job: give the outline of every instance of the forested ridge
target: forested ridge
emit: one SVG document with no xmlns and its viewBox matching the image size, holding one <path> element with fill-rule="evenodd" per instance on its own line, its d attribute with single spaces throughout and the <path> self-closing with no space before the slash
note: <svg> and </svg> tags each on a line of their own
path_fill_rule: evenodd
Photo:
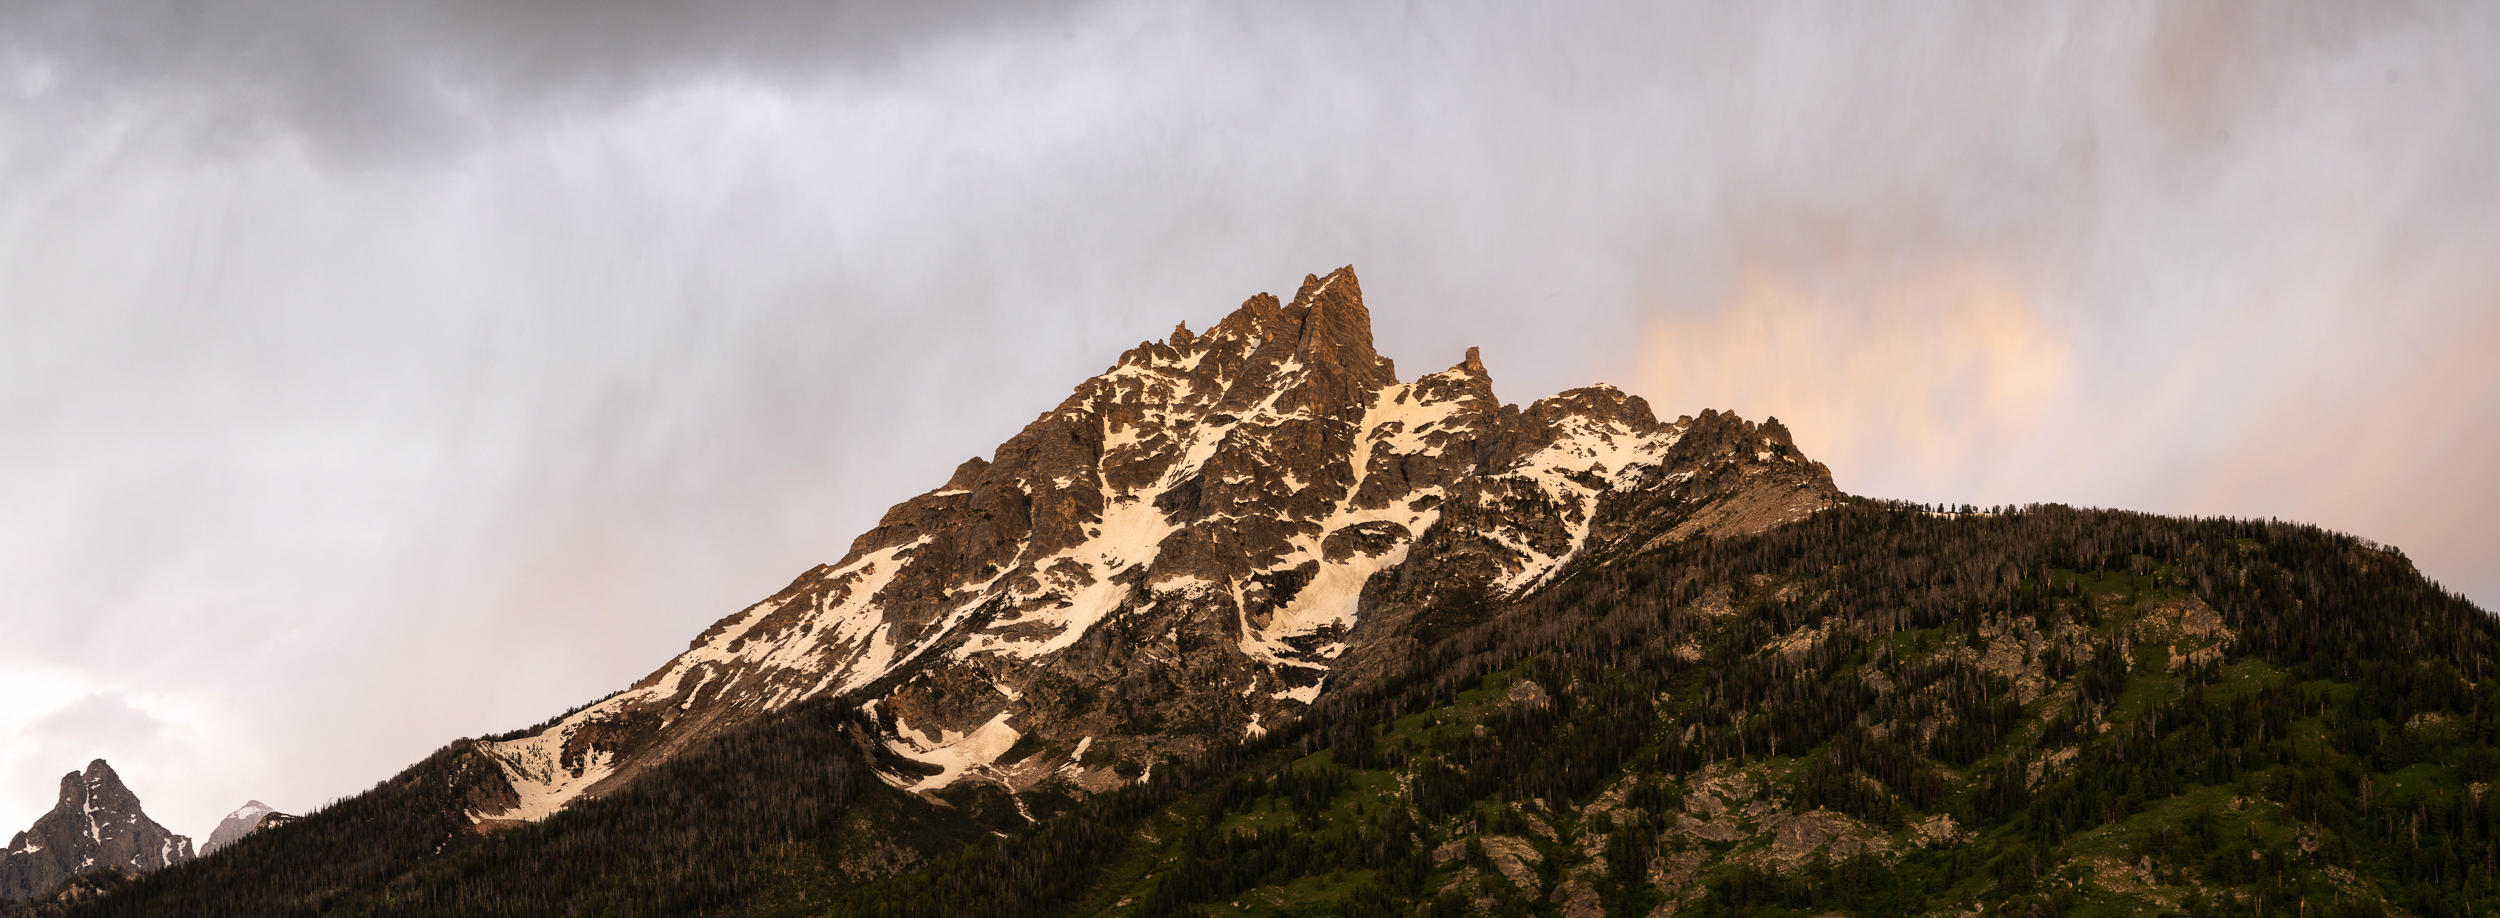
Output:
<svg viewBox="0 0 2500 918">
<path fill-rule="evenodd" d="M 618 795 L 578 805 L 543 823 L 479 835 L 458 814 L 455 746 L 376 789 L 73 910 L 78 915 L 1392 915 L 1537 914 L 2480 915 L 2500 910 L 2500 799 L 2484 792 L 2500 761 L 2500 644 L 2488 614 L 2420 577 L 2397 551 L 2307 525 L 2036 507 L 1976 513 L 1860 500 L 1754 536 L 1656 544 L 1588 558 L 1534 594 L 1508 603 L 1458 588 L 1422 617 L 1423 649 L 1366 688 L 1328 694 L 1301 720 L 1197 761 L 1159 763 L 1148 782 L 1101 795 L 1026 794 L 963 786 L 926 801 L 880 782 L 857 714 L 825 700 L 798 705 L 669 762 Z"/>
</svg>

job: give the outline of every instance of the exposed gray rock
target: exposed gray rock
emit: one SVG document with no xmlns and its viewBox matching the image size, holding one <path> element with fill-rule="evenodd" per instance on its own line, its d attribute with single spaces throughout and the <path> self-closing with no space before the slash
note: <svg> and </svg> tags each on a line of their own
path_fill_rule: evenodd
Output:
<svg viewBox="0 0 2500 918">
<path fill-rule="evenodd" d="M 138 799 L 103 759 L 96 759 L 82 772 L 71 772 L 63 777 L 56 806 L 27 830 L 16 834 L 0 858 L 0 901 L 21 901 L 40 896 L 72 877 L 96 871 L 122 869 L 147 872 L 193 859 L 191 840 L 172 833 L 145 815 Z"/>
<path fill-rule="evenodd" d="M 1360 682 L 1410 650 L 1421 613 L 1460 593 L 1496 598 L 1527 593 L 1577 563 L 1654 540 L 1749 532 L 1812 512 L 1838 498 L 1826 469 L 1798 454 L 1785 429 L 1714 412 L 1662 423 L 1642 399 L 1599 385 L 1517 407 L 1500 404 L 1476 349 L 1448 369 L 1405 384 L 1373 346 L 1369 315 L 1351 268 L 1308 278 L 1290 302 L 1255 295 L 1208 331 L 1141 343 L 984 459 L 963 462 L 941 487 L 896 505 L 837 562 L 811 569 L 779 593 L 710 627 L 680 656 L 624 692 L 525 737 L 478 745 L 503 771 L 511 791 L 488 795 L 472 813 L 480 822 L 541 819 L 577 796 L 607 792 L 702 737 L 800 699 L 832 695 L 872 713 L 886 748 L 920 765 L 884 775 L 894 785 L 928 791 L 971 779 L 1019 791 L 1053 783 L 1082 794 L 1150 778 L 1155 763 L 1260 732 L 1301 715 L 1326 690 Z"/>
</svg>

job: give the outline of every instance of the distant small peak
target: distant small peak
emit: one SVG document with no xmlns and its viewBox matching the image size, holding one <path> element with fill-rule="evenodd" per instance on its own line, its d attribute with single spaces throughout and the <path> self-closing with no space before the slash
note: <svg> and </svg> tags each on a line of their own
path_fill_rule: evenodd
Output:
<svg viewBox="0 0 2500 918">
<path fill-rule="evenodd" d="M 1171 346 L 1178 347 L 1186 346 L 1194 342 L 1195 337 L 1189 329 L 1185 321 L 1177 324 L 1168 342 Z"/>
<path fill-rule="evenodd" d="M 1461 369 L 1471 375 L 1480 376 L 1488 375 L 1487 369 L 1481 360 L 1479 348 L 1472 346 L 1466 349 L 1464 360 L 1453 369 Z"/>
</svg>

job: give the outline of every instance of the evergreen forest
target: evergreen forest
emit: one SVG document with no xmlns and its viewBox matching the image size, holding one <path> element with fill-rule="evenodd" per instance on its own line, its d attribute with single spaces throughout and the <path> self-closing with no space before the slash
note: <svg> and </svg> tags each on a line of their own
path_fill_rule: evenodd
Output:
<svg viewBox="0 0 2500 918">
<path fill-rule="evenodd" d="M 959 785 L 925 799 L 891 787 L 863 716 L 832 698 L 795 705 L 670 760 L 627 788 L 531 825 L 480 834 L 464 818 L 458 744 L 365 793 L 65 910 L 76 916 L 831 916 L 865 918 L 1052 916 L 2082 916 L 2462 916 L 2500 914 L 2500 633 L 2488 613 L 2420 576 L 2398 551 L 2308 525 L 2036 506 L 1982 510 L 1858 500 L 1747 538 L 1692 538 L 1586 558 L 1526 597 L 1455 588 L 1420 616 L 1417 650 L 1379 678 L 1326 694 L 1302 719 L 1104 794 Z"/>
</svg>

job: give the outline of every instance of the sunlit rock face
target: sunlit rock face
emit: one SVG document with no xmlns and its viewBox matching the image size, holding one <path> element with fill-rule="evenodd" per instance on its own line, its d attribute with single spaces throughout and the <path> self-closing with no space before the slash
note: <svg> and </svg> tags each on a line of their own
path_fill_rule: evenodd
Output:
<svg viewBox="0 0 2500 918">
<path fill-rule="evenodd" d="M 1307 279 L 1289 304 L 1261 293 L 1201 335 L 1179 327 L 1165 341 L 1141 343 L 984 459 L 966 461 L 939 487 L 895 506 L 837 562 L 810 570 L 780 592 L 710 627 L 682 654 L 629 689 L 527 736 L 481 745 L 511 783 L 471 814 L 482 822 L 541 819 L 581 795 L 604 793 L 699 738 L 802 699 L 833 694 L 873 715 L 896 785 L 923 791 L 976 780 L 1020 791 L 1056 781 L 1080 793 L 1151 778 L 1154 763 L 1264 731 L 1299 715 L 1334 684 L 1360 677 L 1403 641 L 1417 612 L 1451 590 L 1498 598 L 1529 592 L 1578 560 L 1622 541 L 1747 532 L 1811 513 L 1838 498 L 1826 468 L 1799 455 L 1785 429 L 1715 413 L 1661 423 L 1642 400 L 1605 386 L 1577 389 L 1521 407 L 1501 405 L 1475 349 L 1451 368 L 1405 383 L 1374 349 L 1369 315 L 1351 268 Z"/>
<path fill-rule="evenodd" d="M 62 778 L 56 806 L 29 829 L 16 834 L 5 851 L 0 851 L 0 901 L 21 901 L 39 896 L 71 877 L 100 870 L 152 871 L 194 859 L 193 845 L 187 837 L 175 835 L 145 815 L 140 801 L 103 759 L 96 759 L 82 772 L 70 772 Z"/>
</svg>

